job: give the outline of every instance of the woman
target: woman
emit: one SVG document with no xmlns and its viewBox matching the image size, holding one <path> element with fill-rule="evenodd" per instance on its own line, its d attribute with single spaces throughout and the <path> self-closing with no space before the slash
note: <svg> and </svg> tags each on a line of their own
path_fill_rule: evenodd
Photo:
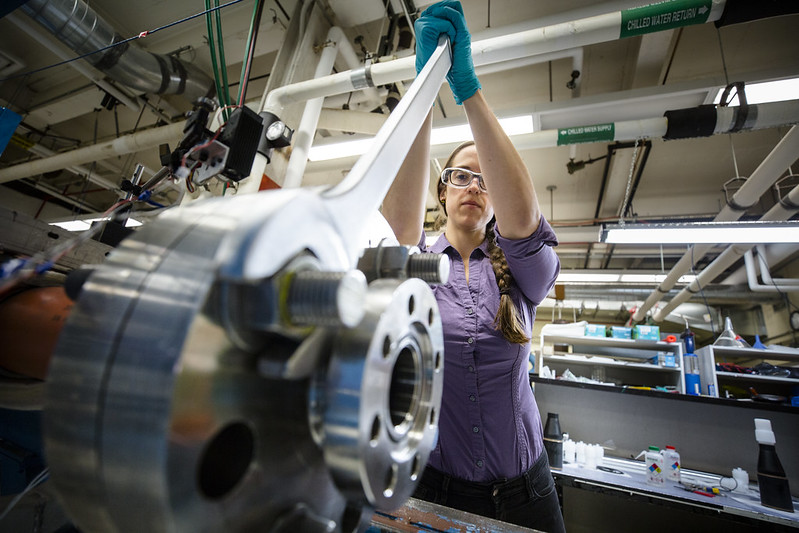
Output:
<svg viewBox="0 0 799 533">
<path fill-rule="evenodd" d="M 450 35 L 454 61 L 447 78 L 457 103 L 463 105 L 475 140 L 458 147 L 449 158 L 439 181 L 438 195 L 447 216 L 446 231 L 428 251 L 423 234 L 424 203 L 429 177 L 429 144 L 432 115 L 427 118 L 385 200 L 382 211 L 401 243 L 419 245 L 425 251 L 448 254 L 452 264 L 448 283 L 433 288 L 442 315 L 445 345 L 445 373 L 438 442 L 414 496 L 436 503 L 528 527 L 551 531 L 565 531 L 557 497 L 544 450 L 541 420 L 529 382 L 527 365 L 535 308 L 551 289 L 559 270 L 559 261 L 551 247 L 557 244 L 555 235 L 540 211 L 532 181 L 524 163 L 486 103 L 472 65 L 469 35 L 459 2 L 447 1 L 429 7 L 416 23 L 417 45 L 417 73 L 429 57 L 441 32 Z"/>
</svg>

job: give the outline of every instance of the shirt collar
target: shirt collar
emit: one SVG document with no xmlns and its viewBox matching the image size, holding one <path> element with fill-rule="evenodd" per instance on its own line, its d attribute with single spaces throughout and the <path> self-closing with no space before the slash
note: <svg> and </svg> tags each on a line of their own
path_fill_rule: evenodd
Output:
<svg viewBox="0 0 799 533">
<path fill-rule="evenodd" d="M 445 233 L 442 233 L 432 246 L 431 245 L 430 251 L 434 253 L 444 253 L 448 248 L 455 249 L 446 237 Z M 481 243 L 477 248 L 477 249 L 481 250 L 484 255 L 488 257 L 488 246 L 487 239 L 484 239 Z"/>
</svg>

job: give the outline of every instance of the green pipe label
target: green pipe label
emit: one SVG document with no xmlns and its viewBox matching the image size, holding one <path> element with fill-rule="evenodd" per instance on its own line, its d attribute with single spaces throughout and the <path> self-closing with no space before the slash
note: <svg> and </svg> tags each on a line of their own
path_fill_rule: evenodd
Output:
<svg viewBox="0 0 799 533">
<path fill-rule="evenodd" d="M 606 124 L 600 124 L 558 129 L 558 136 L 557 145 L 565 145 L 582 143 L 612 141 L 615 135 L 615 127 L 614 123 L 608 123 Z"/>
<path fill-rule="evenodd" d="M 662 2 L 640 7 L 622 10 L 622 21 L 620 31 L 620 38 L 628 37 L 661 31 L 685 26 L 705 23 L 710 15 L 711 0 L 667 0 Z"/>
</svg>

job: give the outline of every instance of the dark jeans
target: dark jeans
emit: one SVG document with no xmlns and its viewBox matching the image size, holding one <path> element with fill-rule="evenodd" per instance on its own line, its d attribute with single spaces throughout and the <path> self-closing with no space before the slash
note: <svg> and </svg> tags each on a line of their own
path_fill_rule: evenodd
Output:
<svg viewBox="0 0 799 533">
<path fill-rule="evenodd" d="M 491 482 L 473 482 L 457 479 L 427 466 L 413 496 L 430 502 L 509 523 L 549 532 L 566 532 L 553 479 L 549 468 L 546 453 L 542 453 L 531 469 L 520 476 L 509 480 L 502 479 Z"/>
</svg>

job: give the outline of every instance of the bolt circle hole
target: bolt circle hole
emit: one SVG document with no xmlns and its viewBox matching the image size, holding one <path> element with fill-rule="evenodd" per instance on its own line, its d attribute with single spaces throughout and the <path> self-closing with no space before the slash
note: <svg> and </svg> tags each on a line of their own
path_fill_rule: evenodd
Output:
<svg viewBox="0 0 799 533">
<path fill-rule="evenodd" d="M 409 315 L 413 315 L 415 308 L 415 296 L 411 295 L 408 302 L 408 311 Z"/>
<path fill-rule="evenodd" d="M 381 420 L 380 416 L 375 416 L 372 423 L 370 438 L 370 445 L 374 447 L 378 445 L 379 441 L 380 432 L 381 424 Z"/>
<path fill-rule="evenodd" d="M 431 307 L 428 312 L 428 325 L 431 326 L 434 324 L 435 314 L 433 309 Z"/>
<path fill-rule="evenodd" d="M 391 467 L 386 473 L 385 486 L 383 493 L 384 497 L 388 498 L 392 498 L 395 492 L 398 480 L 398 467 L 395 462 Z"/>
<path fill-rule="evenodd" d="M 436 411 L 435 407 L 431 407 L 430 411 L 429 424 L 432 428 L 433 427 L 435 426 L 436 416 Z"/>
<path fill-rule="evenodd" d="M 389 336 L 385 336 L 387 337 L 384 337 L 383 346 L 383 354 L 384 358 L 388 357 L 390 355 L 391 351 L 391 340 Z"/>
<path fill-rule="evenodd" d="M 413 459 L 410 478 L 412 481 L 416 481 L 418 479 L 421 472 L 421 459 L 419 454 L 416 454 Z"/>
<path fill-rule="evenodd" d="M 434 361 L 434 366 L 435 372 L 439 372 L 441 370 L 442 366 L 442 356 L 440 351 L 435 352 Z"/>
<path fill-rule="evenodd" d="M 209 499 L 220 499 L 229 493 L 244 477 L 254 457 L 255 445 L 255 439 L 252 429 L 243 422 L 235 422 L 226 426 L 214 436 L 206 446 L 200 459 L 197 474 L 197 479 L 200 492 Z"/>
<path fill-rule="evenodd" d="M 389 392 L 389 409 L 392 423 L 398 431 L 404 424 L 412 420 L 416 402 L 416 393 L 419 387 L 420 378 L 416 362 L 416 351 L 409 346 L 405 346 L 398 355 L 392 373 Z"/>
</svg>

